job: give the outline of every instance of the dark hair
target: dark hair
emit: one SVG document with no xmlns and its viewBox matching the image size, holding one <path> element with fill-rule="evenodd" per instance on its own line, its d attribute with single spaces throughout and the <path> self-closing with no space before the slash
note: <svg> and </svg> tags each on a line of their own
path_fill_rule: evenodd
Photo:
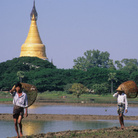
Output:
<svg viewBox="0 0 138 138">
<path fill-rule="evenodd" d="M 15 88 L 18 87 L 22 88 L 22 84 L 19 82 L 15 84 Z"/>
</svg>

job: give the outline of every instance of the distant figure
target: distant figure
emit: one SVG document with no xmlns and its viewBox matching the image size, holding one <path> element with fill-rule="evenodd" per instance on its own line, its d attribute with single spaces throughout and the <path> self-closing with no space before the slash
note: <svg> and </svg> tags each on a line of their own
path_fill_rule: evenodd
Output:
<svg viewBox="0 0 138 138">
<path fill-rule="evenodd" d="M 13 116 L 15 128 L 17 134 L 17 138 L 19 138 L 23 136 L 22 127 L 22 121 L 24 113 L 24 107 L 26 112 L 25 113 L 26 118 L 28 115 L 28 108 L 27 110 L 28 104 L 27 97 L 26 93 L 22 92 L 22 87 L 21 83 L 17 83 L 10 91 L 11 95 L 12 93 L 13 98 L 13 102 L 14 106 L 13 111 Z M 20 133 L 20 135 L 18 131 L 18 126 L 19 124 Z"/>
<path fill-rule="evenodd" d="M 123 114 L 125 109 L 125 113 L 129 112 L 128 111 L 127 109 L 128 107 L 127 96 L 124 92 L 124 91 L 120 89 L 122 88 L 118 88 L 117 91 L 113 96 L 113 97 L 117 97 L 117 104 L 118 102 L 117 111 L 119 116 L 119 120 L 121 127 L 121 129 L 124 129 L 124 121 Z"/>
</svg>

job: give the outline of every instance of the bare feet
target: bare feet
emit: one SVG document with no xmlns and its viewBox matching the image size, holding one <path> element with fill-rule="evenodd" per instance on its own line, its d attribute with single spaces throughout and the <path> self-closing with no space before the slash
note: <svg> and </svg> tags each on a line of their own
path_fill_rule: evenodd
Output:
<svg viewBox="0 0 138 138">
<path fill-rule="evenodd" d="M 124 126 L 121 126 L 122 131 L 124 128 Z"/>
</svg>

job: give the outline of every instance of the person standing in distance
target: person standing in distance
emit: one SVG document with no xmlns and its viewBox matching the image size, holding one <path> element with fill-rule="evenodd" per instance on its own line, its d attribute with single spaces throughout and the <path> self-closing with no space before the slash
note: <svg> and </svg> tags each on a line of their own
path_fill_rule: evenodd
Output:
<svg viewBox="0 0 138 138">
<path fill-rule="evenodd" d="M 117 98 L 117 105 L 118 103 L 117 107 L 117 111 L 119 116 L 119 120 L 121 127 L 121 129 L 124 129 L 124 117 L 123 119 L 124 109 L 126 114 L 128 112 L 127 108 L 128 108 L 127 96 L 121 88 L 122 87 L 118 87 L 117 92 L 112 96 Z"/>
<path fill-rule="evenodd" d="M 11 95 L 12 93 L 13 99 L 13 106 L 14 104 L 13 113 L 13 117 L 15 128 L 15 130 L 17 134 L 17 138 L 19 138 L 23 136 L 22 127 L 22 121 L 24 114 L 24 107 L 25 109 L 25 115 L 27 118 L 28 114 L 28 107 L 27 109 L 28 105 L 27 97 L 26 93 L 22 92 L 22 87 L 21 83 L 18 82 L 10 91 Z M 19 125 L 20 133 L 19 135 L 18 127 Z"/>
</svg>

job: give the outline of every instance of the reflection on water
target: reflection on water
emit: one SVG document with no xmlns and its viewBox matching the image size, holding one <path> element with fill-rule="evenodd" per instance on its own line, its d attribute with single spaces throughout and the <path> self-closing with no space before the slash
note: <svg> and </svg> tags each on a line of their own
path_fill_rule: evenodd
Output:
<svg viewBox="0 0 138 138">
<path fill-rule="evenodd" d="M 39 133 L 55 132 L 69 130 L 77 130 L 92 129 L 109 128 L 109 127 L 120 126 L 118 120 L 101 120 L 97 121 L 23 121 L 23 131 L 24 135 L 38 134 Z M 9 137 L 16 136 L 15 130 L 14 129 L 14 125 L 13 121 L 0 121 L 0 137 L 3 138 Z M 125 120 L 125 126 L 137 126 L 138 124 L 138 120 L 131 121 L 127 120 Z"/>
<path fill-rule="evenodd" d="M 33 121 L 35 122 L 29 121 L 25 122 L 23 122 L 23 130 L 24 134 L 29 135 L 36 134 L 40 132 L 41 132 L 41 129 L 42 131 L 44 127 L 44 123 L 37 121 L 38 122 Z"/>
<path fill-rule="evenodd" d="M 117 115 L 117 108 L 116 106 L 112 107 L 106 107 L 102 106 L 100 107 L 84 106 L 73 106 L 63 105 L 59 105 L 55 106 L 57 105 L 45 106 L 36 106 L 32 105 L 34 106 L 29 107 L 29 114 L 71 114 L 75 115 L 73 114 L 84 115 Z M 13 107 L 13 105 L 4 105 L 0 104 L 0 113 L 12 113 Z M 137 107 L 129 107 L 128 109 L 128 113 L 124 115 L 129 116 L 138 116 L 138 112 Z"/>
</svg>

